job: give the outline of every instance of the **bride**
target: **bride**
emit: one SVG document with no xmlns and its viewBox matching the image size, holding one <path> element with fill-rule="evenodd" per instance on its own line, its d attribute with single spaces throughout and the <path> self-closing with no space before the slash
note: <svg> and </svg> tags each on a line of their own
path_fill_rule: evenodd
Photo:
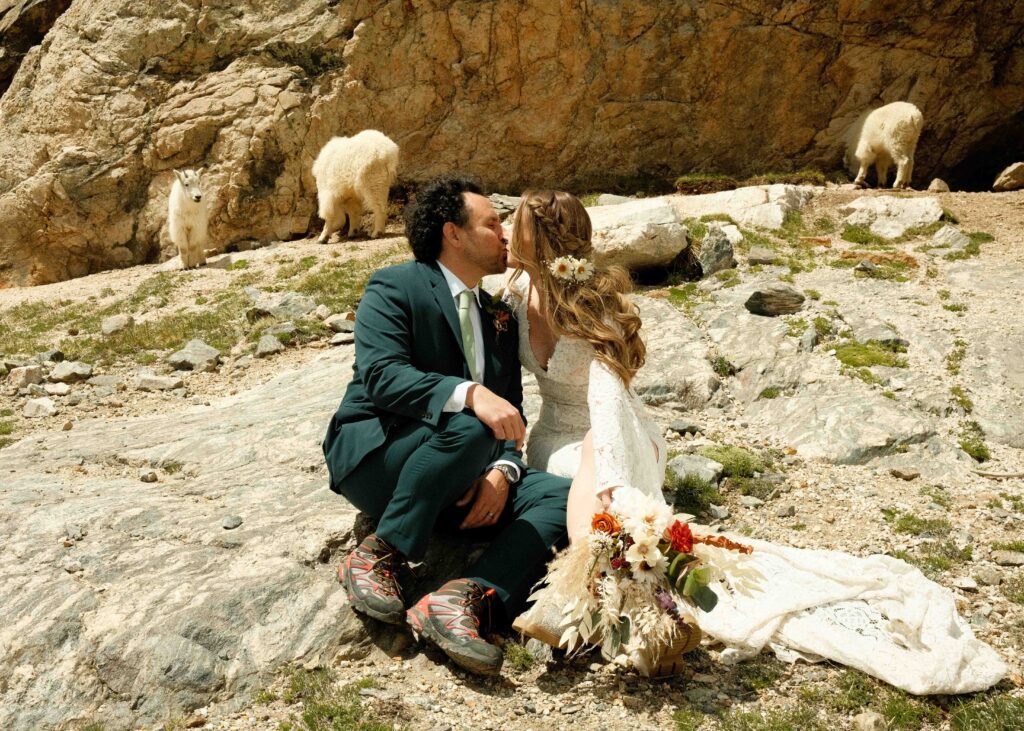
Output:
<svg viewBox="0 0 1024 731">
<path fill-rule="evenodd" d="M 616 496 L 639 494 L 668 514 L 662 491 L 667 453 L 666 441 L 629 384 L 646 359 L 638 310 L 626 297 L 631 281 L 623 268 L 594 266 L 591 222 L 583 205 L 572 194 L 555 191 L 527 191 L 514 218 L 510 251 L 511 272 L 505 294 L 519 320 L 520 360 L 536 377 L 542 399 L 540 417 L 532 428 L 525 455 L 531 467 L 573 478 L 566 517 L 571 545 L 553 561 L 533 607 L 513 623 L 519 631 L 553 645 L 562 645 L 572 602 L 566 592 L 593 563 L 588 545 L 593 518 L 611 507 Z M 907 564 L 887 556 L 856 557 L 836 551 L 794 549 L 747 538 L 745 553 L 729 550 L 740 544 L 715 536 L 691 551 L 712 569 L 710 586 L 719 601 L 710 611 L 682 604 L 669 608 L 669 632 L 647 632 L 647 642 L 628 659 L 646 674 L 667 674 L 677 669 L 680 656 L 700 643 L 701 630 L 726 646 L 721 659 L 731 662 L 756 655 L 767 646 L 787 661 L 829 659 L 852 666 L 915 694 L 972 692 L 992 686 L 1006 673 L 1006 666 L 989 646 L 977 640 L 956 611 L 952 595 Z"/>
</svg>

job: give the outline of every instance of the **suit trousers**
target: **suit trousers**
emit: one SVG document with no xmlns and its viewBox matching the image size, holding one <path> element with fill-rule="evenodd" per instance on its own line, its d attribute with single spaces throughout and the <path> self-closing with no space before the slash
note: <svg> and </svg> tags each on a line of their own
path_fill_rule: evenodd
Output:
<svg viewBox="0 0 1024 731">
<path fill-rule="evenodd" d="M 443 415 L 435 428 L 421 422 L 410 422 L 390 430 L 386 443 L 369 453 L 351 473 L 337 483 L 336 489 L 361 511 L 379 519 L 376 534 L 411 560 L 421 560 L 440 517 L 460 520 L 470 506 L 460 510 L 453 505 L 501 452 L 503 445 L 471 411 Z M 498 534 L 464 576 L 496 591 L 509 617 L 517 615 L 535 582 L 541 577 L 554 548 L 566 542 L 566 505 L 571 480 L 527 468 L 518 483 L 511 487 L 505 508 L 492 532 Z"/>
</svg>

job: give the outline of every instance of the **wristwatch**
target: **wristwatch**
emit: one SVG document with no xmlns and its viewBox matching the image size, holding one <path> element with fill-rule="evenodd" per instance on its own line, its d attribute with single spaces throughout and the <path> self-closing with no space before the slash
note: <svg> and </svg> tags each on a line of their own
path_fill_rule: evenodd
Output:
<svg viewBox="0 0 1024 731">
<path fill-rule="evenodd" d="M 514 468 L 507 464 L 496 464 L 491 468 L 501 472 L 505 478 L 509 486 L 512 486 L 517 480 L 519 476 Z"/>
</svg>

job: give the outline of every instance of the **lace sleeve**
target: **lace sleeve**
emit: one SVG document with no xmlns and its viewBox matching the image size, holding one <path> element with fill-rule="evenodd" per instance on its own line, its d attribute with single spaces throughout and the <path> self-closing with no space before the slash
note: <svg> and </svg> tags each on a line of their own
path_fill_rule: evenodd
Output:
<svg viewBox="0 0 1024 731">
<path fill-rule="evenodd" d="M 636 462 L 651 450 L 643 448 L 641 440 L 643 429 L 632 406 L 628 393 L 620 377 L 599 360 L 595 358 L 591 361 L 589 375 L 588 402 L 595 461 L 595 487 L 598 494 L 608 489 L 627 485 L 636 486 Z"/>
</svg>

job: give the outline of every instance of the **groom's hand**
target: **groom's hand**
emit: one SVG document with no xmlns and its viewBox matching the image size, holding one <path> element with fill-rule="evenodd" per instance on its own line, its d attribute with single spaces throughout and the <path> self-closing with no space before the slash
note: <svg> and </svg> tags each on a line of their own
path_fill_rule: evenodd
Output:
<svg viewBox="0 0 1024 731">
<path fill-rule="evenodd" d="M 493 469 L 474 481 L 467 492 L 456 502 L 456 506 L 462 507 L 474 501 L 471 509 L 460 525 L 460 529 L 470 529 L 494 525 L 500 517 L 505 507 L 509 491 L 509 486 L 505 477 L 500 470 Z"/>
<path fill-rule="evenodd" d="M 484 424 L 490 428 L 498 441 L 515 441 L 517 450 L 521 451 L 524 443 L 526 427 L 519 410 L 508 401 L 498 396 L 485 387 L 479 384 L 475 384 L 469 388 L 466 398 L 466 404 Z"/>
</svg>

